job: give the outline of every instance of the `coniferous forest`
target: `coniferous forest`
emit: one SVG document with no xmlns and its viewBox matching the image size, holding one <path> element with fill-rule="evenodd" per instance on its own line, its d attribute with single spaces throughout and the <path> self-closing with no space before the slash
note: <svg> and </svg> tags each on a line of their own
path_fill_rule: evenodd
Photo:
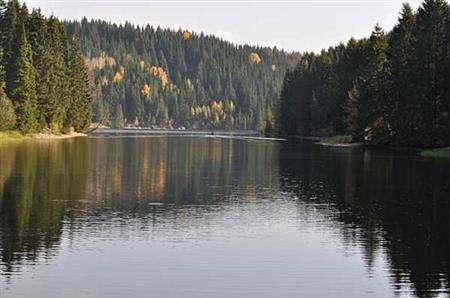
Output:
<svg viewBox="0 0 450 298">
<path fill-rule="evenodd" d="M 369 145 L 384 145 L 429 147 L 450 146 L 450 12 L 448 3 L 443 0 L 425 0 L 416 13 L 408 4 L 404 5 L 397 24 L 392 31 L 386 33 L 377 25 L 369 38 L 360 40 L 351 39 L 346 45 L 342 44 L 323 51 L 319 54 L 305 53 L 297 66 L 286 74 L 280 98 L 280 107 L 279 122 L 283 134 L 313 136 L 351 135 L 353 142 L 363 142 Z"/>
<path fill-rule="evenodd" d="M 64 24 L 54 17 L 44 17 L 39 10 L 34 10 L 30 13 L 26 5 L 13 0 L 6 3 L 0 0 L 0 130 L 17 129 L 23 132 L 37 132 L 47 128 L 54 132 L 66 132 L 73 128 L 77 131 L 85 131 L 91 123 L 93 98 L 91 94 L 87 69 L 81 50 L 80 38 L 76 32 L 67 36 Z"/>
<path fill-rule="evenodd" d="M 408 4 L 404 5 L 397 24 L 392 31 L 386 33 L 377 24 L 370 37 L 358 40 L 352 38 L 347 44 L 340 44 L 318 53 L 289 53 L 276 49 L 233 44 L 212 36 L 187 31 L 135 26 L 129 23 L 118 25 L 98 20 L 62 22 L 53 16 L 45 18 L 37 8 L 30 13 L 25 4 L 12 0 L 7 3 L 0 1 L 0 129 L 18 129 L 25 132 L 39 131 L 44 128 L 64 132 L 72 127 L 77 131 L 87 130 L 92 120 L 112 127 L 138 126 L 142 127 L 169 128 L 272 129 L 276 127 L 282 134 L 312 136 L 351 135 L 353 142 L 364 142 L 371 145 L 394 145 L 427 147 L 448 146 L 450 141 L 450 8 L 445 0 L 426 0 L 415 13 Z"/>
<path fill-rule="evenodd" d="M 293 67 L 299 60 L 299 54 L 289 54 L 274 48 L 265 48 L 235 45 L 215 37 L 181 30 L 176 31 L 148 26 L 140 27 L 128 23 L 117 25 L 98 20 L 89 21 L 85 19 L 80 22 L 67 22 L 66 27 L 69 36 L 76 32 L 80 32 L 83 52 L 86 56 L 89 69 L 93 76 L 93 90 L 96 100 L 94 104 L 94 121 L 103 123 L 113 127 L 136 126 L 144 127 L 173 128 L 184 127 L 188 128 L 259 129 L 272 126 L 277 108 L 278 99 L 284 75 L 288 67 Z"/>
</svg>

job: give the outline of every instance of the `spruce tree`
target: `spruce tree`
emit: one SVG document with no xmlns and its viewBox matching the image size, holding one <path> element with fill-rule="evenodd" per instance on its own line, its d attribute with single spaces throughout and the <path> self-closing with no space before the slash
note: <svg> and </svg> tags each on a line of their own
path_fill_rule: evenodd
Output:
<svg viewBox="0 0 450 298">
<path fill-rule="evenodd" d="M 388 115 L 389 109 L 388 105 L 389 99 L 389 75 L 386 52 L 387 48 L 387 39 L 382 29 L 377 25 L 372 33 L 365 50 L 366 54 L 366 60 L 364 70 L 362 76 L 358 78 L 357 83 L 349 93 L 349 101 L 347 105 L 348 116 L 347 123 L 351 124 L 350 130 L 355 141 L 364 141 L 376 144 L 389 142 L 389 130 Z"/>
<path fill-rule="evenodd" d="M 38 56 L 39 58 L 36 64 L 36 68 L 38 73 L 37 80 L 37 91 L 39 108 L 41 115 L 41 120 L 44 125 L 57 132 L 62 129 L 67 105 L 67 98 L 68 94 L 67 89 L 67 68 L 64 51 L 65 49 L 63 39 L 61 35 L 59 21 L 52 17 L 43 26 L 42 30 L 47 30 L 39 44 Z"/>
<path fill-rule="evenodd" d="M 414 83 L 416 87 L 414 109 L 417 113 L 416 118 L 416 142 L 420 143 L 424 146 L 435 146 L 444 145 L 446 136 L 442 135 L 449 120 L 444 111 L 445 103 L 445 68 L 447 56 L 447 29 L 449 18 L 448 4 L 443 0 L 425 0 L 421 7 L 419 8 L 416 19 L 416 25 L 413 44 L 414 70 L 415 78 Z"/>
<path fill-rule="evenodd" d="M 413 99 L 415 95 L 414 72 L 412 62 L 413 57 L 411 49 L 412 45 L 415 26 L 415 16 L 409 4 L 404 4 L 398 23 L 394 28 L 389 36 L 389 41 L 388 56 L 390 72 L 390 79 L 392 83 L 392 88 L 390 94 L 390 104 L 389 120 L 393 134 L 391 142 L 395 144 L 409 144 L 414 142 L 414 127 L 416 119 L 416 112 Z"/>
<path fill-rule="evenodd" d="M 6 87 L 7 93 L 11 93 L 12 80 L 15 69 L 14 70 L 17 51 L 20 46 L 20 42 L 19 37 L 22 29 L 20 19 L 20 6 L 18 0 L 13 0 L 8 2 L 6 9 L 2 18 L 2 23 L 0 28 L 1 32 L 4 55 L 4 61 L 6 76 Z"/>
<path fill-rule="evenodd" d="M 92 105 L 93 99 L 90 91 L 88 74 L 83 55 L 81 51 L 80 39 L 77 33 L 72 38 L 72 44 L 69 55 L 69 67 L 70 93 L 69 108 L 67 112 L 66 127 L 73 126 L 74 129 L 79 132 L 85 131 L 91 123 L 92 113 Z"/>
<path fill-rule="evenodd" d="M 35 86 L 35 70 L 33 65 L 32 52 L 31 48 L 28 42 L 24 26 L 22 24 L 22 29 L 20 35 L 20 45 L 18 50 L 18 54 L 15 60 L 13 71 L 11 74 L 10 90 L 10 96 L 14 104 L 17 118 L 17 128 L 23 132 L 30 132 L 34 131 L 38 128 L 37 117 L 37 100 Z"/>
</svg>

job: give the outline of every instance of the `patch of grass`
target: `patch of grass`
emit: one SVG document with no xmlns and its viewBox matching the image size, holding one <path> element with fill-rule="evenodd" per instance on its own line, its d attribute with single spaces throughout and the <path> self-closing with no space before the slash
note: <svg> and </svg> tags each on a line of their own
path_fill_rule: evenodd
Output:
<svg viewBox="0 0 450 298">
<path fill-rule="evenodd" d="M 422 156 L 429 157 L 448 158 L 450 158 L 450 147 L 448 148 L 441 148 L 435 149 L 425 150 L 420 153 Z"/>
<path fill-rule="evenodd" d="M 23 134 L 18 131 L 0 131 L 0 145 L 5 144 L 12 142 L 14 142 L 30 140 L 34 139 L 33 135 L 29 134 Z"/>
<path fill-rule="evenodd" d="M 335 136 L 326 139 L 325 142 L 331 144 L 348 144 L 352 143 L 352 137 L 350 136 Z"/>
</svg>

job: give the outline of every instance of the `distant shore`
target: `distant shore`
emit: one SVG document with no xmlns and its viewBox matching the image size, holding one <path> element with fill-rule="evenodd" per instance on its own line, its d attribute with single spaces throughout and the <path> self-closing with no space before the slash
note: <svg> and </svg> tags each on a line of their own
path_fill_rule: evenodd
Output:
<svg viewBox="0 0 450 298">
<path fill-rule="evenodd" d="M 144 134 L 167 135 L 222 135 L 255 136 L 260 135 L 259 131 L 253 130 L 213 130 L 203 129 L 195 130 L 185 129 L 181 130 L 177 129 L 165 129 L 143 128 L 98 128 L 91 133 L 92 135 L 111 134 Z"/>
</svg>

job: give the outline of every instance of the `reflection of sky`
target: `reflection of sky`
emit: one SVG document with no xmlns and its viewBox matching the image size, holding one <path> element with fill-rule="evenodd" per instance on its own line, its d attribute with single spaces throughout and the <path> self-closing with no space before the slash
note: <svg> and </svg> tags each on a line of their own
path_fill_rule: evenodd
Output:
<svg viewBox="0 0 450 298">
<path fill-rule="evenodd" d="M 45 266 L 24 266 L 22 277 L 12 278 L 10 295 L 29 294 L 31 289 L 48 297 L 148 297 L 149 293 L 154 297 L 339 297 L 338 292 L 347 297 L 388 297 L 392 295 L 389 283 L 385 258 L 383 252 L 377 255 L 374 267 L 368 273 L 361 247 L 349 246 L 342 241 L 339 224 L 330 224 L 328 216 L 332 213 L 320 207 L 285 198 L 272 199 L 261 197 L 259 203 L 234 202 L 212 211 L 201 207 L 181 209 L 173 213 L 156 215 L 156 225 L 144 219 L 130 219 L 83 225 L 73 232 L 65 229 L 59 251 Z M 187 218 L 178 213 L 190 213 Z"/>
<path fill-rule="evenodd" d="M 396 21 L 403 1 L 391 0 L 373 0 L 369 1 L 343 0 L 285 0 L 277 1 L 273 0 L 249 1 L 223 0 L 208 1 L 200 0 L 133 0 L 129 1 L 109 0 L 31 0 L 27 1 L 30 7 L 40 6 L 46 14 L 54 13 L 56 16 L 67 19 L 80 19 L 84 16 L 120 22 L 129 21 L 136 24 L 147 24 L 178 29 L 180 27 L 199 32 L 203 31 L 237 43 L 246 43 L 270 46 L 274 45 L 288 50 L 305 51 L 312 50 L 316 51 L 347 40 L 352 36 L 359 38 L 368 36 L 376 22 L 389 31 Z M 413 0 L 409 1 L 415 9 L 421 1 Z"/>
</svg>

